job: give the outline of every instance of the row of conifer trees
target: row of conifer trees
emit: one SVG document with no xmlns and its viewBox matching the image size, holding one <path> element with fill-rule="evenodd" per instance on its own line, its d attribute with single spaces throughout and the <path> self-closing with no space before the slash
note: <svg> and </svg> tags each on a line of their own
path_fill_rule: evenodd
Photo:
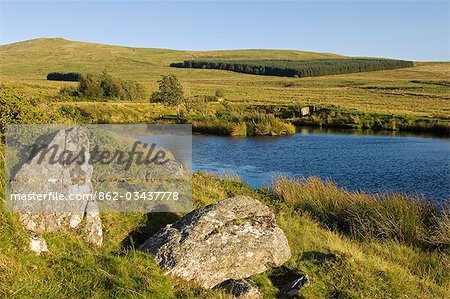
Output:
<svg viewBox="0 0 450 299">
<path fill-rule="evenodd" d="M 170 64 L 171 67 L 188 68 L 215 69 L 226 70 L 243 73 L 259 75 L 285 76 L 288 77 L 302 77 L 319 76 L 383 70 L 388 70 L 409 67 L 413 67 L 413 62 L 409 61 L 386 59 L 354 58 L 344 59 L 324 59 L 302 60 L 238 60 L 234 61 L 208 60 L 187 60 L 181 63 L 174 63 Z"/>
</svg>

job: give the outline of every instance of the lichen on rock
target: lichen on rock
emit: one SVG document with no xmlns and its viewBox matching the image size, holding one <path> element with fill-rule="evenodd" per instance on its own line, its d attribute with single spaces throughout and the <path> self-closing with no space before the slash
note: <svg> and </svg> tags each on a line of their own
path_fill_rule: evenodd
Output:
<svg viewBox="0 0 450 299">
<path fill-rule="evenodd" d="M 239 280 L 281 265 L 289 259 L 291 254 L 287 239 L 283 231 L 277 226 L 274 213 L 268 207 L 257 200 L 246 196 L 236 196 L 191 212 L 172 224 L 167 226 L 148 239 L 139 249 L 144 252 L 151 253 L 157 262 L 166 273 L 200 285 L 205 288 L 211 288 L 229 279 Z"/>
</svg>

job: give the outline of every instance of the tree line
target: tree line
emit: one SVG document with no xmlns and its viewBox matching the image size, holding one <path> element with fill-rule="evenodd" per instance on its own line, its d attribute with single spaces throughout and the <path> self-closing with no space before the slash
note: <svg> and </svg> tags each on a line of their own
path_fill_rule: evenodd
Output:
<svg viewBox="0 0 450 299">
<path fill-rule="evenodd" d="M 138 82 L 130 80 L 125 80 L 111 76 L 105 71 L 100 74 L 86 73 L 88 74 L 80 74 L 78 81 L 78 86 L 65 86 L 60 89 L 60 94 L 64 96 L 81 97 L 86 97 L 96 99 L 108 99 L 131 100 L 141 99 L 144 95 L 143 88 Z M 177 107 L 178 115 L 180 112 L 179 107 L 183 105 L 188 116 L 191 109 L 196 109 L 197 106 L 201 106 L 210 101 L 216 101 L 220 98 L 224 98 L 224 93 L 222 89 L 217 89 L 214 96 L 194 97 L 186 95 L 182 85 L 178 78 L 172 74 L 162 75 L 158 83 L 158 89 L 151 94 L 150 98 L 150 102 L 159 103 L 169 106 Z"/>
<path fill-rule="evenodd" d="M 51 72 L 46 76 L 47 80 L 58 81 L 75 81 L 73 82 L 79 81 L 81 74 L 76 72 L 62 73 L 64 72 Z"/>
<path fill-rule="evenodd" d="M 62 95 L 82 97 L 103 98 L 107 98 L 123 100 L 135 100 L 142 97 L 142 88 L 139 83 L 131 80 L 123 80 L 112 76 L 105 72 L 99 75 L 90 73 L 86 74 L 80 74 L 80 75 L 77 81 L 79 82 L 77 87 L 66 86 L 59 91 Z"/>
<path fill-rule="evenodd" d="M 186 60 L 181 63 L 171 63 L 170 67 L 187 68 L 218 69 L 250 74 L 295 77 L 305 77 L 331 75 L 372 71 L 389 70 L 409 67 L 413 67 L 413 62 L 401 60 L 368 58 L 340 58 L 338 59 L 323 59 L 301 60 L 238 60 L 232 61 L 228 60 Z"/>
</svg>

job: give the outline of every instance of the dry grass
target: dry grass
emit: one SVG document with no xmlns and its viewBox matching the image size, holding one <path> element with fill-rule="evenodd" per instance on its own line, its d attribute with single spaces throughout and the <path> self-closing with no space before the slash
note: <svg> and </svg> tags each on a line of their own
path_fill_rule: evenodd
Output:
<svg viewBox="0 0 450 299">
<path fill-rule="evenodd" d="M 135 80 L 143 85 L 147 96 L 140 101 L 147 102 L 151 91 L 157 90 L 156 82 L 162 74 L 175 73 L 188 88 L 191 95 L 213 95 L 217 89 L 223 89 L 226 99 L 237 102 L 248 103 L 280 103 L 313 104 L 325 106 L 336 105 L 346 109 L 356 109 L 361 111 L 450 117 L 449 97 L 449 87 L 438 85 L 410 82 L 415 80 L 424 81 L 448 81 L 450 76 L 450 63 L 418 63 L 416 67 L 397 70 L 307 78 L 263 77 L 216 70 L 180 69 L 167 67 L 169 63 L 190 59 L 202 58 L 233 59 L 304 59 L 337 57 L 327 54 L 294 51 L 262 50 L 193 52 L 156 49 L 141 49 L 76 42 L 57 39 L 42 39 L 0 47 L 0 80 L 18 91 L 33 95 L 37 95 L 46 101 L 67 101 L 58 96 L 59 89 L 63 86 L 72 84 L 44 80 L 47 73 L 53 71 L 99 72 L 106 70 L 113 75 L 125 79 Z"/>
<path fill-rule="evenodd" d="M 329 228 L 348 234 L 354 238 L 361 239 L 391 240 L 406 244 L 430 248 L 441 247 L 450 247 L 450 242 L 446 230 L 449 226 L 449 210 L 447 206 L 440 207 L 437 203 L 429 201 L 419 197 L 409 197 L 405 195 L 391 193 L 370 195 L 363 192 L 350 192 L 339 188 L 331 181 L 322 181 L 318 178 L 313 177 L 305 179 L 292 179 L 280 177 L 273 184 L 272 189 L 285 203 L 297 210 L 306 212 Z"/>
<path fill-rule="evenodd" d="M 430 250 L 407 245 L 393 240 L 355 239 L 331 229 L 327 229 L 322 223 L 314 219 L 314 215 L 302 212 L 269 190 L 252 190 L 244 183 L 229 177 L 219 178 L 203 173 L 197 173 L 194 177 L 195 189 L 195 199 L 205 204 L 222 197 L 243 194 L 254 197 L 267 204 L 276 212 L 277 222 L 287 235 L 293 256 L 285 266 L 261 275 L 257 275 L 251 278 L 260 287 L 267 298 L 274 298 L 281 284 L 308 273 L 312 283 L 301 294 L 306 298 L 448 298 L 450 288 L 450 253 L 448 249 Z M 345 193 L 341 190 L 334 190 L 335 186 L 322 184 L 322 188 L 317 190 L 318 194 L 331 194 L 342 197 L 356 195 L 350 192 Z"/>
</svg>

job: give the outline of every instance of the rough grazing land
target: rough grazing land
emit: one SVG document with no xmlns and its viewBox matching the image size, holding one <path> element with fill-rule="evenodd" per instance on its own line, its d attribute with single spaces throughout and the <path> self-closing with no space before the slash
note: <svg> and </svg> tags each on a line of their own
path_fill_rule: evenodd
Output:
<svg viewBox="0 0 450 299">
<path fill-rule="evenodd" d="M 179 77 L 191 95 L 213 95 L 217 89 L 222 89 L 229 100 L 246 103 L 289 103 L 327 105 L 336 105 L 346 109 L 387 113 L 439 116 L 450 117 L 449 92 L 450 63 L 415 63 L 414 67 L 395 70 L 304 78 L 264 77 L 218 70 L 188 69 L 169 68 L 170 63 L 193 59 L 254 60 L 259 59 L 287 59 L 292 60 L 309 59 L 337 58 L 342 56 L 331 54 L 277 50 L 247 50 L 198 52 L 155 49 L 131 48 L 70 41 L 62 39 L 40 39 L 0 46 L 0 74 L 1 88 L 12 88 L 30 95 L 38 95 L 42 101 L 66 101 L 57 96 L 59 90 L 62 86 L 73 85 L 76 83 L 47 81 L 45 76 L 50 72 L 56 71 L 67 72 L 100 72 L 105 70 L 124 79 L 136 80 L 143 85 L 147 96 L 141 102 L 147 102 L 151 91 L 156 90 L 160 74 L 173 73 Z"/>
</svg>

